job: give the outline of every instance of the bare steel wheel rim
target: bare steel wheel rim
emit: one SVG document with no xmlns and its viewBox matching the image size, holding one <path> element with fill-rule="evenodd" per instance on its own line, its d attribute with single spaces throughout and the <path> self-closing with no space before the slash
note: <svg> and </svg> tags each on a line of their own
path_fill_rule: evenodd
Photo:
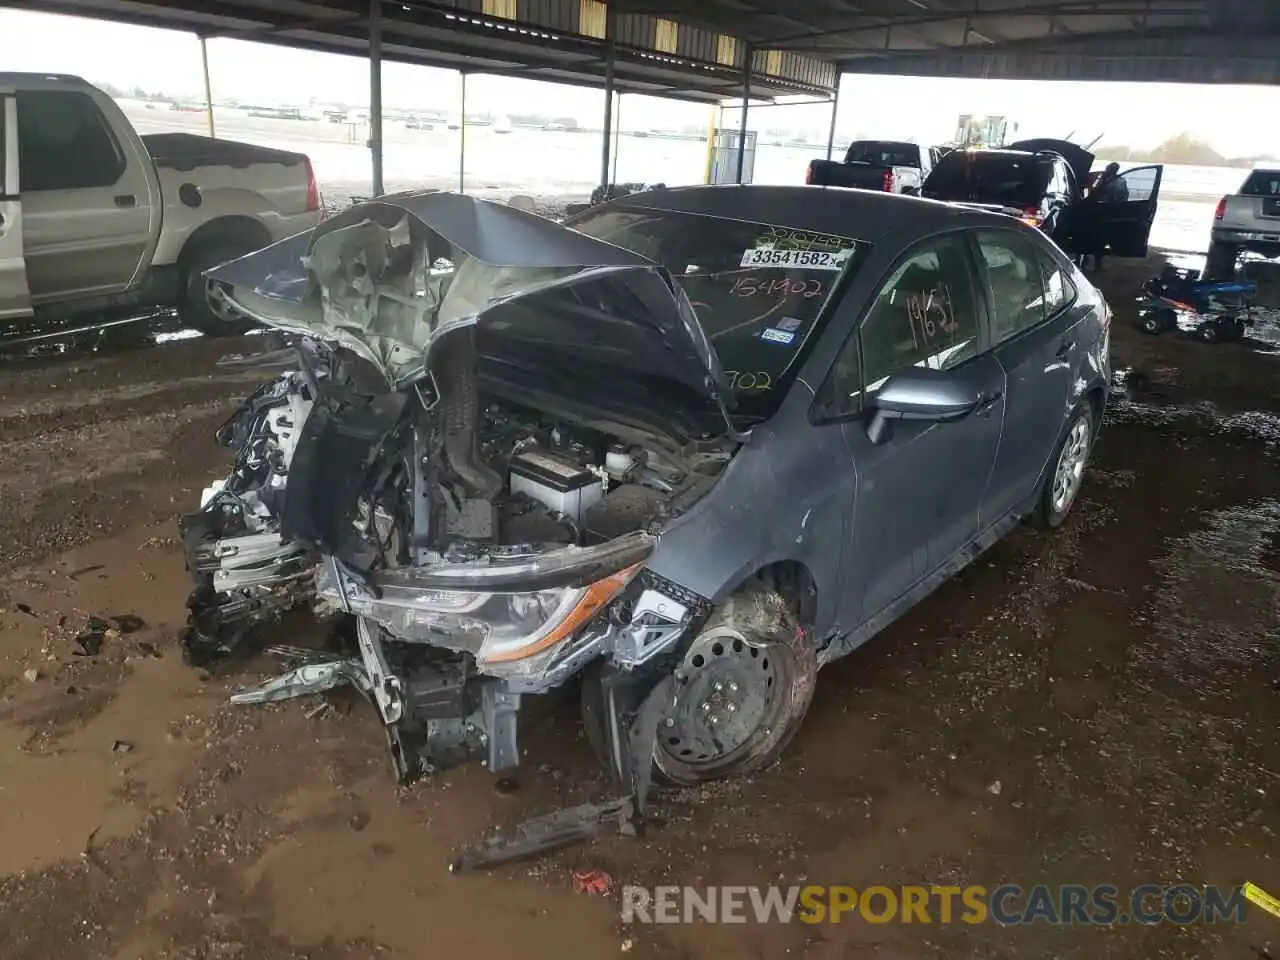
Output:
<svg viewBox="0 0 1280 960">
<path fill-rule="evenodd" d="M 675 672 L 675 701 L 659 726 L 654 758 L 660 769 L 677 781 L 705 780 L 730 773 L 739 764 L 758 754 L 780 732 L 778 726 L 785 714 L 793 672 L 791 652 L 783 645 L 753 642 L 731 627 L 715 627 L 698 636 Z"/>
<path fill-rule="evenodd" d="M 1063 513 L 1072 505 L 1080 489 L 1089 449 L 1091 430 L 1087 416 L 1081 416 L 1074 423 L 1063 445 L 1055 471 L 1051 501 L 1052 510 L 1058 514 Z"/>
</svg>

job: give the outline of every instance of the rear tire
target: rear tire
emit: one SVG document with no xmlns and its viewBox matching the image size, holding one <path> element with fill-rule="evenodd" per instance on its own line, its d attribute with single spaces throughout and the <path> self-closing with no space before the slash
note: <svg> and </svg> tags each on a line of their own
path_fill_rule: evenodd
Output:
<svg viewBox="0 0 1280 960">
<path fill-rule="evenodd" d="M 1159 335 L 1176 325 L 1176 321 L 1172 321 L 1166 311 L 1148 311 L 1140 314 L 1138 326 L 1141 331 L 1150 335 Z"/>
<path fill-rule="evenodd" d="M 1208 344 L 1214 344 L 1219 342 L 1224 339 L 1224 333 L 1219 322 L 1215 320 L 1202 323 L 1196 328 L 1196 337 L 1201 341 Z"/>
<path fill-rule="evenodd" d="M 242 240 L 213 240 L 196 248 L 184 257 L 181 318 L 184 323 L 210 337 L 223 337 L 240 335 L 255 327 L 253 321 L 230 313 L 224 306 L 218 306 L 210 296 L 204 272 L 252 252 L 258 248 L 253 244 Z"/>
<path fill-rule="evenodd" d="M 1211 243 L 1207 254 L 1205 267 L 1202 273 L 1202 279 L 1208 281 L 1230 280 L 1234 278 L 1236 270 L 1236 264 L 1241 251 L 1239 245 L 1216 241 Z"/>
<path fill-rule="evenodd" d="M 1047 529 L 1057 528 L 1065 521 L 1078 497 L 1083 481 L 1084 473 L 1096 433 L 1099 419 L 1092 404 L 1085 399 L 1075 407 L 1063 438 L 1055 451 L 1031 520 L 1037 526 Z"/>
</svg>

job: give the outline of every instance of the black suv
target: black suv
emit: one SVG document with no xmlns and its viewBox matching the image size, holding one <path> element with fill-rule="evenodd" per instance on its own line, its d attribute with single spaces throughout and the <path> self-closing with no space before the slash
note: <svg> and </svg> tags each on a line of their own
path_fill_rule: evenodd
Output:
<svg viewBox="0 0 1280 960">
<path fill-rule="evenodd" d="M 1093 153 L 1067 141 L 1045 139 L 1021 141 L 999 150 L 957 150 L 943 157 L 924 181 L 921 192 L 923 197 L 995 210 L 1014 216 L 1043 231 L 1068 253 L 1145 257 L 1151 225 L 1155 214 L 1162 171 L 1159 165 L 1134 168 L 1120 174 L 1117 185 L 1125 189 L 1108 190 L 1105 194 L 1085 195 L 1083 190 L 1094 161 Z"/>
</svg>

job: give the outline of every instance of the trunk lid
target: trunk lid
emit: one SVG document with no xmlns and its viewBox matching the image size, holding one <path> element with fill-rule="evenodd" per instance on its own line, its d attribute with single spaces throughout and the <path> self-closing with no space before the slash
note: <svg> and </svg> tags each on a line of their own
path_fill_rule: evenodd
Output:
<svg viewBox="0 0 1280 960">
<path fill-rule="evenodd" d="M 422 376 L 428 347 L 449 331 L 472 324 L 510 334 L 538 348 L 561 352 L 579 362 L 674 381 L 726 409 L 733 403 L 729 381 L 682 288 L 663 267 L 638 254 L 514 208 L 451 193 L 437 192 L 389 196 L 356 205 L 317 227 L 205 273 L 235 308 L 265 324 L 337 343 L 374 362 L 394 386 Z M 457 270 L 437 269 L 439 258 L 457 263 Z"/>
</svg>

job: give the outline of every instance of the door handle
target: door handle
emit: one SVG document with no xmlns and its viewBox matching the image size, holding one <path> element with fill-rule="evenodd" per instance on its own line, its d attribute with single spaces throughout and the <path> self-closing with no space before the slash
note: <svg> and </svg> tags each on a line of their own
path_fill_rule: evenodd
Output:
<svg viewBox="0 0 1280 960">
<path fill-rule="evenodd" d="M 1063 361 L 1067 359 L 1075 352 L 1076 344 L 1074 340 L 1067 340 L 1060 345 L 1055 355 L 1055 360 Z"/>
<path fill-rule="evenodd" d="M 132 208 L 136 206 L 136 196 L 129 194 L 117 195 L 114 200 L 116 206 L 122 208 Z"/>
</svg>

